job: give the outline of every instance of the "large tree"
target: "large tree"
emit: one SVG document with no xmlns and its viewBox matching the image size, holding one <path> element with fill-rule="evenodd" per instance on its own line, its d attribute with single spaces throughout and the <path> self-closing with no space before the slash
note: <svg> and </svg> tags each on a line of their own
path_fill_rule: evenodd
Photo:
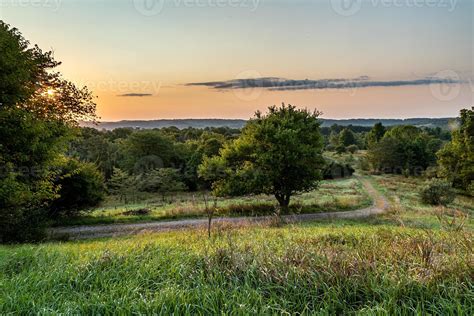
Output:
<svg viewBox="0 0 474 316">
<path fill-rule="evenodd" d="M 443 147 L 438 153 L 438 162 L 440 169 L 440 174 L 452 182 L 454 186 L 461 189 L 470 191 L 470 193 L 474 195 L 474 107 L 472 110 L 464 109 L 461 111 L 460 118 L 460 128 L 452 132 L 452 140 Z"/>
<path fill-rule="evenodd" d="M 31 47 L 30 43 L 24 39 L 19 31 L 0 21 L 0 173 L 0 241 L 33 239 L 25 227 L 34 227 L 42 216 L 40 210 L 46 208 L 51 201 L 58 197 L 58 189 L 54 183 L 56 161 L 65 148 L 66 142 L 78 119 L 95 119 L 95 105 L 92 94 L 85 88 L 80 89 L 64 79 L 55 69 L 60 63 L 54 60 L 51 52 L 44 52 L 37 46 Z"/>
<path fill-rule="evenodd" d="M 243 129 L 240 137 L 232 142 L 225 145 L 218 156 L 210 158 L 205 158 L 199 169 L 200 176 L 207 180 L 214 180 L 213 187 L 215 194 L 220 195 L 269 194 L 274 195 L 283 209 L 288 207 L 292 195 L 316 188 L 321 177 L 321 171 L 324 166 L 324 160 L 322 156 L 323 142 L 320 132 L 319 112 L 310 112 L 306 109 L 300 110 L 293 106 L 284 104 L 280 107 L 270 107 L 267 115 L 257 112 L 254 118 L 249 121 Z"/>
</svg>

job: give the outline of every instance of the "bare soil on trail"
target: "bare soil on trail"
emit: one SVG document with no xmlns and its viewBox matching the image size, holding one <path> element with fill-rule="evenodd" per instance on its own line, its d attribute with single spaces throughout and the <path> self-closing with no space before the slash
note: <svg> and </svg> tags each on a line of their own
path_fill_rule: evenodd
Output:
<svg viewBox="0 0 474 316">
<path fill-rule="evenodd" d="M 60 227 L 50 229 L 49 234 L 52 238 L 79 239 L 84 239 L 130 235 L 136 234 L 148 231 L 157 232 L 162 232 L 192 228 L 205 228 L 208 224 L 208 218 L 201 218 L 197 219 L 188 219 L 169 221 L 151 222 L 127 224 L 94 225 L 84 226 Z M 283 215 L 282 218 L 285 223 L 293 223 L 318 220 L 323 219 L 355 219 L 368 217 L 384 213 L 387 209 L 389 204 L 386 198 L 373 187 L 369 180 L 362 178 L 358 178 L 361 182 L 373 201 L 373 205 L 367 208 L 350 211 L 332 212 L 326 212 L 310 214 Z M 243 224 L 268 222 L 273 220 L 275 216 L 262 216 L 258 217 L 224 217 L 216 218 L 212 220 L 213 225 L 218 224 L 229 224 L 238 226 Z"/>
</svg>

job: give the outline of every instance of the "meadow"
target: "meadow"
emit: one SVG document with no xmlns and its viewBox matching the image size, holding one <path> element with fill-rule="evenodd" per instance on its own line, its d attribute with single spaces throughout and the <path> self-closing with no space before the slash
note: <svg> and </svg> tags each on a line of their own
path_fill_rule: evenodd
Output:
<svg viewBox="0 0 474 316">
<path fill-rule="evenodd" d="M 474 198 L 461 194 L 457 194 L 453 203 L 446 207 L 435 207 L 422 203 L 418 193 L 425 183 L 424 179 L 416 177 L 407 177 L 396 175 L 380 175 L 369 177 L 374 185 L 387 197 L 390 203 L 390 208 L 387 215 L 403 226 L 409 226 L 417 228 L 432 229 L 443 228 L 453 230 L 467 229 L 474 230 Z"/>
<path fill-rule="evenodd" d="M 206 206 L 216 208 L 215 216 L 248 216 L 271 215 L 275 212 L 276 202 L 274 196 L 258 195 L 230 198 L 213 198 L 209 192 L 183 192 L 165 197 L 165 202 L 160 195 L 156 194 L 137 193 L 138 196 L 132 197 L 133 201 L 125 203 L 116 197 L 110 197 L 99 207 L 79 217 L 56 220 L 55 226 L 99 224 L 142 222 L 175 219 L 206 217 Z M 291 209 L 292 213 L 310 213 L 343 211 L 352 210 L 369 206 L 372 202 L 362 185 L 356 178 L 346 178 L 348 179 L 330 180 L 322 181 L 318 189 L 310 192 L 300 194 L 293 197 Z"/>
<path fill-rule="evenodd" d="M 216 227 L 212 239 L 207 239 L 205 231 L 194 230 L 90 241 L 0 247 L 0 313 L 37 314 L 121 314 L 142 313 L 165 314 L 246 314 L 250 313 L 281 314 L 291 313 L 314 314 L 412 314 L 471 315 L 474 311 L 474 291 L 472 257 L 472 233 L 401 227 L 395 223 L 377 224 L 345 220 L 277 227 L 263 225 L 256 227 Z"/>
<path fill-rule="evenodd" d="M 466 215 L 472 214 L 473 200 L 459 194 L 453 205 L 467 217 L 450 225 L 440 220 L 438 208 L 425 206 L 419 202 L 415 192 L 423 183 L 422 179 L 397 176 L 373 176 L 368 178 L 393 204 L 386 214 L 362 220 L 328 220 L 291 225 L 277 225 L 273 222 L 235 226 L 227 225 L 214 225 L 210 240 L 204 230 L 190 230 L 161 233 L 144 233 L 136 236 L 61 243 L 55 242 L 34 245 L 0 246 L 0 313 L 67 314 L 121 314 L 142 313 L 165 314 L 285 314 L 290 313 L 313 314 L 411 314 L 472 315 L 474 311 L 473 220 Z M 352 187 L 354 179 L 324 183 L 320 194 L 329 195 L 328 191 L 340 186 Z"/>
</svg>

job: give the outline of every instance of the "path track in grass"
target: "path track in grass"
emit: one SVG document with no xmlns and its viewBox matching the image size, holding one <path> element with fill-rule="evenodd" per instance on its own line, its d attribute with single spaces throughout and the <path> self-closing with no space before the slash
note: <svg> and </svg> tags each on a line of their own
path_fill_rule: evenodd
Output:
<svg viewBox="0 0 474 316">
<path fill-rule="evenodd" d="M 147 231 L 154 231 L 154 232 L 175 230 L 189 228 L 198 228 L 207 227 L 208 220 L 204 218 L 202 219 L 190 219 L 170 221 L 123 224 L 97 225 L 53 228 L 49 230 L 51 237 L 67 236 L 71 239 L 83 239 L 118 236 L 135 234 Z M 359 177 L 358 178 L 361 182 L 368 193 L 373 200 L 373 205 L 370 207 L 351 211 L 337 212 L 328 212 L 309 214 L 286 215 L 282 217 L 285 222 L 291 223 L 318 220 L 321 219 L 354 219 L 367 217 L 385 212 L 389 204 L 386 198 L 380 192 L 376 190 L 368 179 Z M 213 224 L 220 223 L 240 224 L 247 223 L 257 223 L 271 220 L 273 216 L 262 216 L 258 217 L 223 217 L 213 219 Z"/>
</svg>

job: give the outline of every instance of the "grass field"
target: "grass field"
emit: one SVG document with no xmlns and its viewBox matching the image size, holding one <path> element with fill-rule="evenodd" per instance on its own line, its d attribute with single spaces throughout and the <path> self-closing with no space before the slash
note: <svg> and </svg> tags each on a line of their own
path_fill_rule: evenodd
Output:
<svg viewBox="0 0 474 316">
<path fill-rule="evenodd" d="M 466 217 L 462 225 L 441 225 L 437 208 L 421 205 L 416 192 L 424 184 L 422 179 L 397 176 L 367 177 L 392 203 L 388 213 L 364 220 L 331 220 L 278 227 L 271 223 L 239 227 L 214 225 L 212 237 L 208 240 L 206 231 L 192 230 L 154 234 L 149 233 L 128 237 L 36 245 L 0 246 L 0 314 L 202 314 L 339 314 L 390 315 L 397 314 L 474 315 L 474 283 L 473 226 L 472 217 Z M 330 203 L 340 196 L 354 196 L 357 203 L 364 203 L 365 196 L 355 179 L 324 182 L 319 193 L 312 192 L 298 197 L 301 204 Z M 473 198 L 458 196 L 452 207 L 470 216 L 473 211 Z M 250 197 L 238 201 L 251 203 Z"/>
<path fill-rule="evenodd" d="M 23 314 L 121 314 L 142 313 L 165 314 L 243 314 L 254 313 L 277 314 L 295 313 L 338 314 L 356 313 L 365 314 L 406 314 L 472 315 L 474 311 L 474 299 L 472 234 L 468 232 L 451 232 L 403 227 L 393 224 L 368 224 L 362 221 L 332 221 L 284 227 L 246 227 L 242 228 L 218 227 L 209 241 L 204 231 L 191 231 L 141 235 L 125 238 L 77 242 L 0 247 L 0 314 L 14 313 Z"/>
<path fill-rule="evenodd" d="M 205 209 L 204 194 L 207 195 L 208 204 L 211 208 L 214 204 L 214 200 L 206 192 L 184 193 L 167 198 L 168 202 L 164 203 L 159 195 L 146 195 L 142 197 L 141 202 L 135 203 L 124 203 L 112 198 L 105 202 L 103 206 L 86 215 L 76 218 L 61 220 L 54 224 L 58 226 L 116 223 L 124 223 L 196 217 L 205 216 Z M 298 195 L 292 198 L 292 211 L 306 213 L 341 211 L 351 210 L 371 205 L 371 199 L 364 190 L 361 183 L 354 178 L 340 180 L 322 181 L 318 190 Z M 259 195 L 236 198 L 218 198 L 217 203 L 217 209 L 216 216 L 249 216 L 274 214 L 276 199 L 271 196 Z M 147 209 L 151 213 L 144 215 L 126 215 L 128 211 Z"/>
<path fill-rule="evenodd" d="M 401 225 L 419 228 L 441 228 L 443 226 L 437 216 L 442 215 L 451 215 L 453 211 L 458 211 L 458 216 L 454 220 L 452 227 L 454 229 L 458 224 L 464 228 L 470 230 L 474 230 L 474 198 L 458 194 L 454 202 L 445 208 L 430 206 L 422 203 L 419 196 L 419 192 L 425 183 L 425 179 L 414 177 L 408 177 L 393 175 L 385 175 L 381 176 L 371 176 L 372 183 L 389 199 L 391 207 L 388 216 L 384 216 L 396 221 Z M 452 220 L 453 216 L 448 216 Z"/>
</svg>

